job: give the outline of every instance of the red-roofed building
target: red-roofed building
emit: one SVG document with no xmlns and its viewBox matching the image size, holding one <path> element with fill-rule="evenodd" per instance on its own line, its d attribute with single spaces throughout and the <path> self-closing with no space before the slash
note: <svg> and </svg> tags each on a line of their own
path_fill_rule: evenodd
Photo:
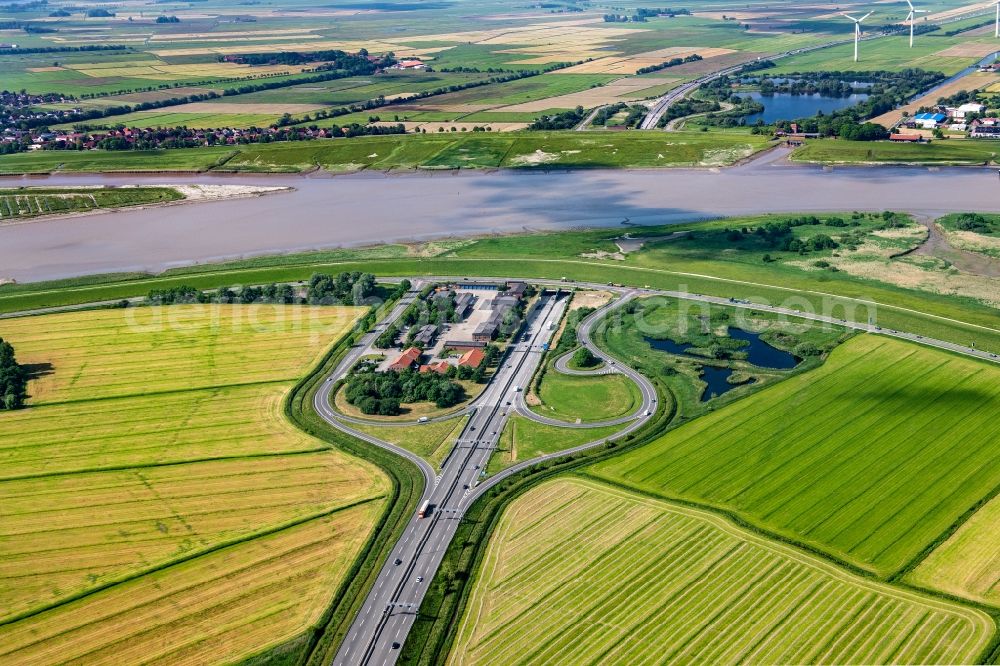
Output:
<svg viewBox="0 0 1000 666">
<path fill-rule="evenodd" d="M 422 69 L 427 66 L 421 61 L 416 59 L 406 59 L 398 62 L 397 67 L 400 69 Z"/>
<path fill-rule="evenodd" d="M 401 371 L 413 368 L 417 363 L 422 353 L 421 350 L 415 347 L 411 347 L 404 351 L 387 369 L 391 371 Z"/>
<path fill-rule="evenodd" d="M 446 374 L 450 366 L 446 361 L 440 361 L 429 364 L 420 366 L 419 372 L 423 373 L 430 372 L 436 372 L 440 374 Z"/>
<path fill-rule="evenodd" d="M 485 354 L 483 350 L 479 349 L 470 349 L 461 356 L 457 364 L 461 367 L 468 367 L 477 368 L 482 364 L 485 359 Z"/>
</svg>

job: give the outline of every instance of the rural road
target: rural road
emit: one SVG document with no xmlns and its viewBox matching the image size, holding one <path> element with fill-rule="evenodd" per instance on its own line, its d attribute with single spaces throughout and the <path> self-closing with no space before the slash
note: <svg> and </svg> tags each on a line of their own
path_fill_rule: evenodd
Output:
<svg viewBox="0 0 1000 666">
<path fill-rule="evenodd" d="M 995 169 L 977 168 L 840 167 L 831 169 L 783 164 L 769 156 L 727 169 L 601 170 L 542 172 L 363 174 L 315 179 L 299 175 L 79 176 L 60 175 L 44 178 L 0 178 L 0 186 L 187 182 L 292 185 L 296 191 L 282 195 L 101 214 L 0 227 L 0 276 L 26 282 L 102 273 L 145 271 L 157 273 L 170 268 L 224 259 L 316 249 L 509 232 L 588 227 L 618 227 L 626 216 L 634 224 L 645 225 L 768 213 L 819 213 L 841 211 L 919 211 L 935 215 L 966 210 L 1000 213 L 1000 187 Z"/>
</svg>

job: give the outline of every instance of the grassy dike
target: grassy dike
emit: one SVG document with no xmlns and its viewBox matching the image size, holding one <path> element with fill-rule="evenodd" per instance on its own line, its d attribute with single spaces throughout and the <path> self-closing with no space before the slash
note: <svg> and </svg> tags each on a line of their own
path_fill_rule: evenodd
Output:
<svg viewBox="0 0 1000 666">
<path fill-rule="evenodd" d="M 306 633 L 245 661 L 244 664 L 326 664 L 331 661 L 343 637 L 364 601 L 383 563 L 415 510 L 424 487 L 423 477 L 417 468 L 394 454 L 352 438 L 329 425 L 313 410 L 313 399 L 325 376 L 334 368 L 360 335 L 375 323 L 375 314 L 371 312 L 356 325 L 355 330 L 334 347 L 307 377 L 303 378 L 289 393 L 284 404 L 284 415 L 297 427 L 332 446 L 375 464 L 390 477 L 392 485 L 388 509 L 373 530 L 372 535 L 333 596 L 332 602 L 320 621 Z"/>
<path fill-rule="evenodd" d="M 658 414 L 639 430 L 620 439 L 587 451 L 540 463 L 505 479 L 489 490 L 472 505 L 464 517 L 427 592 L 415 622 L 401 651 L 399 663 L 420 666 L 443 663 L 455 639 L 459 623 L 493 531 L 505 508 L 520 495 L 546 480 L 646 444 L 667 430 L 674 422 L 676 402 L 670 394 L 670 390 L 655 379 L 660 404 L 669 404 L 672 408 Z"/>
<path fill-rule="evenodd" d="M 812 284 L 823 291 L 795 288 L 780 275 L 774 275 L 774 283 L 681 272 L 655 268 L 571 259 L 546 259 L 509 257 L 481 258 L 378 259 L 310 262 L 309 255 L 301 255 L 303 263 L 293 263 L 293 257 L 275 257 L 276 265 L 261 265 L 262 260 L 255 260 L 245 268 L 230 263 L 225 269 L 211 270 L 204 266 L 173 271 L 157 276 L 126 274 L 0 287 L 0 313 L 125 299 L 145 295 L 150 289 L 186 285 L 204 289 L 236 284 L 261 284 L 307 280 L 313 272 L 370 271 L 381 277 L 436 275 L 500 276 L 548 279 L 566 277 L 570 280 L 656 288 L 774 303 L 791 302 L 790 307 L 827 314 L 852 321 L 867 322 L 870 304 L 874 307 L 879 325 L 965 345 L 974 342 L 977 348 L 1000 353 L 1000 320 L 995 309 L 964 299 L 929 293 L 919 293 L 885 285 L 841 279 Z"/>
</svg>

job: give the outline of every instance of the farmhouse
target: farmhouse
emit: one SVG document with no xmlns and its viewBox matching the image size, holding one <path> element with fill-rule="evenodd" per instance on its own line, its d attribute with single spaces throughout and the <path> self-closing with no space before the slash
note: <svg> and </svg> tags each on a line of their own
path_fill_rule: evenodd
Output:
<svg viewBox="0 0 1000 666">
<path fill-rule="evenodd" d="M 404 70 L 414 70 L 425 69 L 426 65 L 422 61 L 415 59 L 406 59 L 398 62 L 396 68 Z"/>
<path fill-rule="evenodd" d="M 451 366 L 447 361 L 438 361 L 424 365 L 420 365 L 419 372 L 422 373 L 435 372 L 439 374 L 446 374 Z"/>
<path fill-rule="evenodd" d="M 417 347 L 410 347 L 401 354 L 393 363 L 388 366 L 388 370 L 398 372 L 411 369 L 417 364 L 422 353 Z"/>
<path fill-rule="evenodd" d="M 485 358 L 485 353 L 480 349 L 471 349 L 460 356 L 458 363 L 459 367 L 470 367 L 474 369 L 479 367 L 483 362 Z"/>
</svg>

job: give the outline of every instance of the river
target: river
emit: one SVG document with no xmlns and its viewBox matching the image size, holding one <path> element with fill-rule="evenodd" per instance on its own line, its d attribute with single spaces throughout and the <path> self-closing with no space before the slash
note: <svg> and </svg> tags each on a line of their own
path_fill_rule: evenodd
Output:
<svg viewBox="0 0 1000 666">
<path fill-rule="evenodd" d="M 342 176 L 260 175 L 70 175 L 0 178 L 0 186 L 171 183 L 228 183 L 295 186 L 295 192 L 253 198 L 123 211 L 0 226 L 0 278 L 32 281 L 120 271 L 158 271 L 177 266 L 264 254 L 450 236 L 589 226 L 620 227 L 625 220 L 635 224 L 659 224 L 741 214 L 893 209 L 935 214 L 961 210 L 1000 211 L 1000 183 L 995 169 L 977 168 L 932 169 L 896 167 L 827 168 L 785 165 L 767 156 L 742 166 L 716 170 L 586 170 L 551 172 L 465 172 L 396 174 L 365 173 Z"/>
</svg>

